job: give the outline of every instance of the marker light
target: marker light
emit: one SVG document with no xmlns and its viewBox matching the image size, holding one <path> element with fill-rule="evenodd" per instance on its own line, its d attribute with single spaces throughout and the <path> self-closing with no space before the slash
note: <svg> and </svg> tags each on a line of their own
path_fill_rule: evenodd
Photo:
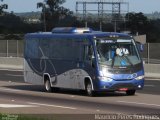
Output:
<svg viewBox="0 0 160 120">
<path fill-rule="evenodd" d="M 111 38 L 118 38 L 120 36 L 118 35 L 113 35 L 115 34 L 108 36 Z"/>
<path fill-rule="evenodd" d="M 54 28 L 52 31 L 52 33 L 82 33 L 80 34 L 85 33 L 91 33 L 92 31 L 92 29 L 88 28 L 83 28 L 69 27 L 56 27 L 58 28 Z"/>
</svg>

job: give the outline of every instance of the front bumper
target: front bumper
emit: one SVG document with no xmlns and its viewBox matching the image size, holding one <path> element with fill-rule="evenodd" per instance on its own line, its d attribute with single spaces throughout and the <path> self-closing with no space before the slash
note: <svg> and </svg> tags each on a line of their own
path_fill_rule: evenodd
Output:
<svg viewBox="0 0 160 120">
<path fill-rule="evenodd" d="M 135 79 L 133 80 L 124 80 L 122 81 L 123 80 L 119 81 L 112 80 L 114 81 L 110 82 L 99 81 L 99 86 L 96 86 L 98 87 L 94 90 L 99 91 L 120 91 L 125 90 L 123 91 L 128 90 L 139 90 L 143 89 L 144 85 L 144 79 L 140 80 L 135 80 Z"/>
</svg>

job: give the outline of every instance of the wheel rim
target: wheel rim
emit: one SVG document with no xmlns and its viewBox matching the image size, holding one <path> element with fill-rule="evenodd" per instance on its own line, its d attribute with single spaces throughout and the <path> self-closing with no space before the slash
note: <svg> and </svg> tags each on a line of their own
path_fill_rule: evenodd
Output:
<svg viewBox="0 0 160 120">
<path fill-rule="evenodd" d="M 47 79 L 45 86 L 46 86 L 46 90 L 49 91 L 50 87 L 49 81 Z"/>
<path fill-rule="evenodd" d="M 92 93 L 92 88 L 91 84 L 88 84 L 87 87 L 87 92 L 90 96 Z"/>
</svg>

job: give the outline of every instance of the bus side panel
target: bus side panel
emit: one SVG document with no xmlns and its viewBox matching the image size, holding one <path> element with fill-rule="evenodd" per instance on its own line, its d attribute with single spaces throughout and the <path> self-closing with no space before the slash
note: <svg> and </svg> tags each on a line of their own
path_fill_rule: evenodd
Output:
<svg viewBox="0 0 160 120">
<path fill-rule="evenodd" d="M 74 69 L 72 69 L 67 71 L 63 73 L 58 75 L 57 78 L 57 84 L 53 86 L 64 88 L 79 89 L 85 89 L 84 84 L 84 78 L 89 76 L 89 75 L 85 70 L 76 68 Z"/>
<path fill-rule="evenodd" d="M 44 83 L 43 79 L 43 75 L 46 74 L 51 78 L 51 83 L 52 87 L 72 88 L 77 89 L 84 89 L 84 81 L 85 77 L 90 77 L 94 75 L 93 72 L 93 68 L 91 64 L 86 66 L 85 61 L 90 63 L 91 60 L 88 59 L 84 61 L 84 54 L 85 53 L 85 58 L 88 58 L 88 52 L 85 52 L 84 53 L 84 48 L 86 48 L 90 49 L 90 44 L 89 44 L 87 39 L 81 38 L 63 38 L 57 37 L 59 38 L 49 37 L 39 38 L 36 36 L 35 38 L 33 37 L 26 38 L 25 45 L 25 54 L 24 56 L 26 60 L 25 61 L 25 71 L 24 75 L 25 77 L 25 81 L 30 83 L 37 84 L 42 84 Z"/>
<path fill-rule="evenodd" d="M 37 85 L 43 85 L 44 84 L 43 79 L 44 78 L 40 75 L 39 75 L 34 71 L 32 69 L 29 65 L 28 63 L 30 61 L 29 59 L 27 63 L 27 61 L 28 60 L 24 59 L 24 78 L 25 82 L 30 83 Z M 34 64 L 33 62 L 32 64 Z"/>
<path fill-rule="evenodd" d="M 24 61 L 25 65 L 25 70 L 24 74 L 25 78 L 25 82 L 31 83 L 33 84 L 40 85 L 44 84 L 43 77 L 44 74 L 48 74 L 51 79 L 51 83 L 52 87 L 68 88 L 75 89 L 84 89 L 84 80 L 86 77 L 90 77 L 93 76 L 93 68 L 89 65 L 82 63 L 81 64 L 77 61 L 73 60 L 64 60 L 46 59 L 28 59 Z"/>
<path fill-rule="evenodd" d="M 45 72 L 49 73 L 52 78 L 53 79 L 51 83 L 52 83 L 52 87 L 70 88 L 73 89 L 84 89 L 84 80 L 85 76 L 88 76 L 87 72 L 81 68 L 80 67 L 78 64 L 78 62 L 74 60 L 57 60 L 51 59 L 46 63 L 48 63 L 46 68 L 50 68 L 49 67 L 51 68 L 46 70 L 48 71 Z M 54 70 L 54 71 L 56 72 L 52 73 L 50 72 Z M 54 78 L 55 74 L 56 76 L 56 81 Z M 52 65 L 52 69 L 51 67 Z"/>
<path fill-rule="evenodd" d="M 28 59 L 27 62 L 25 59 L 25 66 L 24 64 L 25 72 L 24 70 L 25 82 L 26 82 L 38 85 L 43 85 L 44 83 L 43 78 L 43 74 L 47 73 L 46 74 L 51 78 L 51 83 L 52 87 L 68 88 L 75 89 L 85 89 L 84 79 L 87 77 L 89 77 L 93 76 L 93 73 L 94 69 L 89 65 L 83 63 L 83 65 L 81 65 L 76 61 L 61 60 L 47 59 L 32 60 Z"/>
</svg>

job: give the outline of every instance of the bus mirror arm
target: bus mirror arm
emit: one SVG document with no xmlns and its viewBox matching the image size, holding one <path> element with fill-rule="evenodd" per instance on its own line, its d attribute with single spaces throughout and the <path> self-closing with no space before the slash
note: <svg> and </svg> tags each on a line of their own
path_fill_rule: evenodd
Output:
<svg viewBox="0 0 160 120">
<path fill-rule="evenodd" d="M 85 66 L 83 61 L 77 61 L 77 67 L 80 68 L 80 67 L 83 68 Z"/>
<path fill-rule="evenodd" d="M 89 61 L 91 61 L 91 64 L 92 68 L 95 68 L 95 59 L 93 58 Z"/>
<path fill-rule="evenodd" d="M 144 50 L 144 45 L 138 42 L 136 42 L 137 44 L 137 46 L 140 52 L 143 52 Z"/>
<path fill-rule="evenodd" d="M 92 67 L 95 68 L 95 64 L 96 63 L 92 62 Z"/>
<path fill-rule="evenodd" d="M 88 58 L 88 60 L 92 61 L 92 55 L 89 55 Z"/>
</svg>

